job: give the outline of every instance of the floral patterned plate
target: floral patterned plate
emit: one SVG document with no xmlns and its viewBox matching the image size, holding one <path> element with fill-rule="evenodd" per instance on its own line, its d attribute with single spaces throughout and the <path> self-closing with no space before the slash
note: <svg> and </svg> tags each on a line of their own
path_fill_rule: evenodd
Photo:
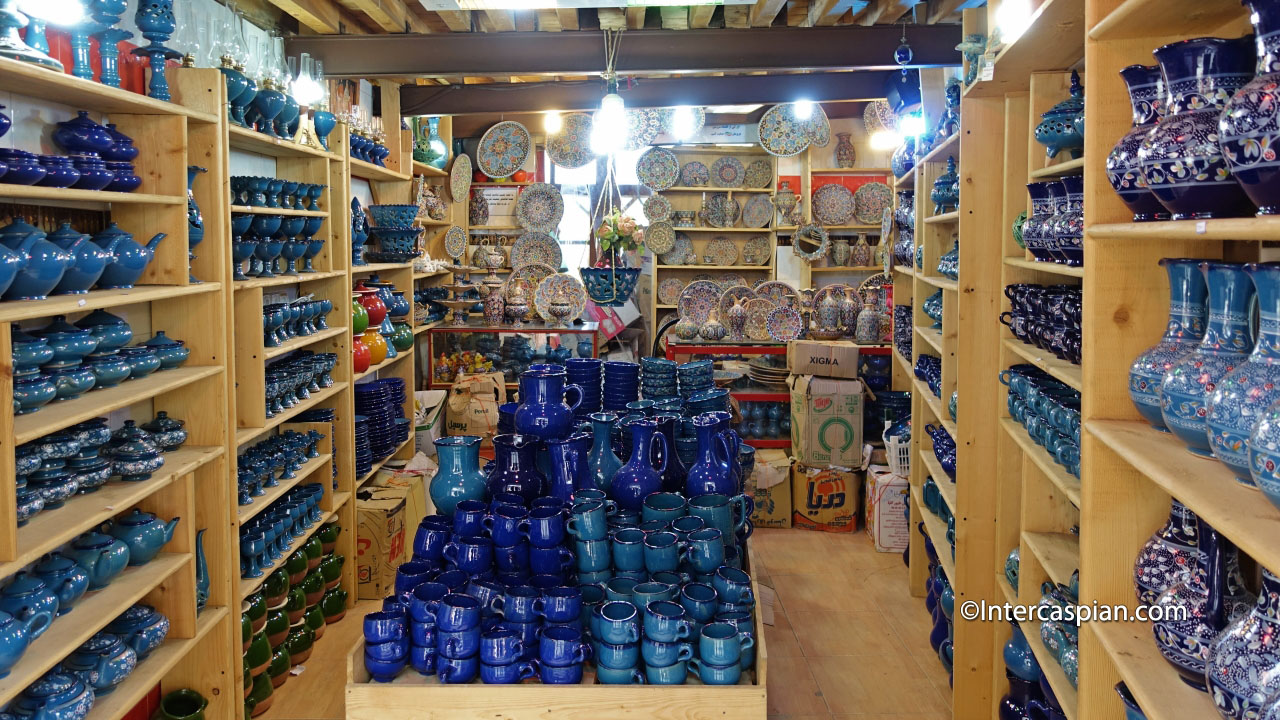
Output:
<svg viewBox="0 0 1280 720">
<path fill-rule="evenodd" d="M 745 175 L 745 169 L 742 163 L 737 157 L 725 156 L 715 160 L 710 169 L 714 186 L 726 188 L 737 188 L 742 186 Z"/>
<path fill-rule="evenodd" d="M 846 186 L 836 183 L 830 183 L 817 188 L 813 193 L 812 205 L 814 220 L 825 225 L 839 225 L 848 224 L 854 213 L 854 195 Z"/>
<path fill-rule="evenodd" d="M 554 185 L 543 183 L 536 183 L 523 188 L 518 197 L 516 205 L 516 219 L 524 229 L 546 233 L 554 232 L 558 227 L 564 212 L 564 204 L 559 188 Z"/>
<path fill-rule="evenodd" d="M 647 220 L 651 223 L 667 221 L 671 218 L 672 208 L 670 201 L 665 197 L 661 195 L 655 195 L 644 201 L 643 209 Z"/>
<path fill-rule="evenodd" d="M 722 228 L 732 227 L 739 218 L 741 211 L 738 201 L 725 193 L 714 193 L 708 199 L 706 205 L 706 222 L 713 227 Z"/>
<path fill-rule="evenodd" d="M 829 144 L 831 137 L 831 127 L 828 117 L 820 104 L 815 103 L 812 115 L 808 122 L 808 130 L 812 145 L 818 147 L 825 147 Z"/>
<path fill-rule="evenodd" d="M 446 231 L 444 239 L 444 247 L 446 254 L 455 259 L 459 259 L 465 254 L 468 238 L 466 231 L 459 226 L 453 225 Z"/>
<path fill-rule="evenodd" d="M 775 305 L 785 305 L 799 311 L 800 306 L 799 295 L 795 289 L 785 282 L 766 280 L 757 284 L 754 289 L 758 297 L 765 298 Z"/>
<path fill-rule="evenodd" d="M 682 279 L 673 277 L 662 280 L 658 286 L 658 300 L 660 304 L 669 305 L 675 305 L 678 301 L 686 283 Z"/>
<path fill-rule="evenodd" d="M 710 177 L 710 172 L 706 165 L 699 161 L 691 161 L 683 166 L 680 171 L 679 180 L 681 186 L 692 187 L 698 187 L 708 185 Z"/>
<path fill-rule="evenodd" d="M 773 173 L 771 163 L 764 159 L 757 159 L 749 164 L 746 168 L 743 187 L 750 188 L 767 188 L 771 185 L 773 178 Z"/>
<path fill-rule="evenodd" d="M 468 196 L 472 180 L 473 168 L 470 157 L 464 153 L 460 153 L 455 157 L 450 170 L 450 193 L 455 203 L 465 202 Z"/>
<path fill-rule="evenodd" d="M 552 162 L 561 167 L 570 168 L 578 168 L 584 166 L 593 160 L 594 156 L 590 149 L 590 135 L 592 127 L 592 118 L 584 113 L 572 113 L 563 116 L 560 131 L 548 137 L 546 143 L 546 151 Z"/>
<path fill-rule="evenodd" d="M 742 223 L 745 228 L 761 228 L 768 225 L 774 214 L 774 207 L 768 195 L 761 193 L 751 195 L 744 204 L 742 212 Z"/>
<path fill-rule="evenodd" d="M 676 232 L 669 222 L 660 221 L 651 223 L 645 232 L 645 246 L 655 254 L 664 255 L 671 252 L 676 247 Z"/>
<path fill-rule="evenodd" d="M 558 242 L 550 235 L 537 231 L 525 233 L 514 242 L 511 247 L 510 257 L 511 267 L 516 268 L 533 263 L 542 263 L 554 269 L 559 268 L 562 262 L 562 253 Z"/>
<path fill-rule="evenodd" d="M 563 289 L 572 309 L 563 322 L 571 322 L 581 317 L 587 298 L 585 290 L 581 282 L 571 275 L 563 273 L 556 273 L 545 277 L 539 282 L 534 293 L 534 304 L 537 312 L 548 325 L 556 321 L 549 312 L 549 306 L 552 299 Z"/>
<path fill-rule="evenodd" d="M 482 137 L 476 151 L 479 168 L 486 175 L 492 178 L 506 178 L 523 167 L 532 149 L 533 144 L 529 131 L 520 123 L 513 121 L 502 121 L 487 130 Z"/>
<path fill-rule="evenodd" d="M 677 309 L 682 320 L 701 326 L 708 318 L 712 309 L 716 308 L 721 294 L 719 285 L 711 281 L 694 281 L 688 284 L 681 293 L 677 303 Z"/>
<path fill-rule="evenodd" d="M 713 276 L 709 273 L 700 273 L 693 276 L 692 281 L 700 281 L 715 282 L 718 286 L 718 283 Z"/>
<path fill-rule="evenodd" d="M 764 265 L 768 263 L 770 252 L 770 244 L 768 236 L 762 235 L 758 235 L 750 238 L 744 244 L 742 252 L 742 257 L 744 264 L 751 265 Z"/>
<path fill-rule="evenodd" d="M 666 253 L 660 255 L 660 262 L 665 265 L 692 265 L 697 264 L 697 256 L 693 249 L 690 236 L 685 233 L 677 231 L 674 247 Z"/>
<path fill-rule="evenodd" d="M 511 289 L 515 287 L 515 283 L 523 283 L 528 297 L 532 296 L 544 278 L 557 274 L 555 269 L 543 263 L 534 262 L 521 265 L 513 263 L 513 270 L 508 276 L 503 286 L 504 297 L 510 297 Z"/>
<path fill-rule="evenodd" d="M 875 224 L 882 219 L 883 211 L 892 205 L 893 190 L 886 184 L 879 182 L 870 182 L 860 186 L 854 195 L 854 215 L 860 224 Z"/>
<path fill-rule="evenodd" d="M 704 128 L 706 116 L 706 111 L 703 107 L 695 106 L 687 106 L 693 115 L 691 129 L 688 134 L 691 138 L 696 135 Z M 664 124 L 663 131 L 670 133 L 674 133 L 674 128 L 673 124 L 675 117 L 676 108 L 666 108 L 663 117 Z"/>
<path fill-rule="evenodd" d="M 714 280 L 720 285 L 722 289 L 727 289 L 735 287 L 739 287 L 750 288 L 750 285 L 743 275 L 735 273 L 723 273 Z"/>
<path fill-rule="evenodd" d="M 723 236 L 717 236 L 707 243 L 704 254 L 706 263 L 712 265 L 728 266 L 737 264 L 739 255 L 737 247 L 733 241 Z"/>
<path fill-rule="evenodd" d="M 729 309 L 734 305 L 735 301 L 741 300 L 745 308 L 747 302 L 757 297 L 755 293 L 748 287 L 744 285 L 733 285 L 724 287 L 718 306 L 718 317 L 723 324 L 727 320 Z"/>
<path fill-rule="evenodd" d="M 784 342 L 796 339 L 800 334 L 803 328 L 803 320 L 801 314 L 796 310 L 785 306 L 781 306 L 773 309 L 766 318 L 766 330 L 770 338 L 777 342 Z"/>
<path fill-rule="evenodd" d="M 663 124 L 663 109 L 630 109 L 626 111 L 627 125 L 627 133 L 624 150 L 633 151 L 651 145 L 661 131 Z"/>
<path fill-rule="evenodd" d="M 769 313 L 776 307 L 770 300 L 756 296 L 746 301 L 747 319 L 745 330 L 747 336 L 752 340 L 765 341 L 770 339 L 767 329 L 767 320 Z"/>
<path fill-rule="evenodd" d="M 680 165 L 676 156 L 669 148 L 653 147 L 640 156 L 636 165 L 636 171 L 637 177 L 644 186 L 656 191 L 662 191 L 674 186 L 679 176 Z"/>
<path fill-rule="evenodd" d="M 772 155 L 785 157 L 797 155 L 808 147 L 812 139 L 811 132 L 806 123 L 797 119 L 794 114 L 793 104 L 780 104 L 772 107 L 764 113 L 758 125 L 758 133 L 761 146 Z"/>
</svg>

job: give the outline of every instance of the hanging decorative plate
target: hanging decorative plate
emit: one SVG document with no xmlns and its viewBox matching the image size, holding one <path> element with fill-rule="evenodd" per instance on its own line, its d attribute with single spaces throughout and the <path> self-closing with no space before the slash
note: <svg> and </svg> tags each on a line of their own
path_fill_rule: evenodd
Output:
<svg viewBox="0 0 1280 720">
<path fill-rule="evenodd" d="M 710 172 L 706 165 L 699 161 L 691 161 L 683 166 L 680 171 L 679 178 L 679 185 L 689 187 L 697 187 L 706 186 L 709 182 L 710 176 Z"/>
<path fill-rule="evenodd" d="M 593 160 L 594 156 L 590 149 L 590 137 L 592 126 L 592 118 L 584 113 L 572 113 L 562 116 L 560 131 L 548 137 L 546 143 L 546 152 L 555 165 L 566 168 L 578 168 L 584 166 Z"/>
<path fill-rule="evenodd" d="M 808 224 L 797 229 L 793 235 L 793 253 L 810 264 L 826 256 L 830 247 L 830 236 L 826 229 L 816 224 Z M 805 251 L 801 249 L 800 241 L 805 241 L 818 246 L 814 251 Z"/>
<path fill-rule="evenodd" d="M 691 278 L 691 281 L 698 281 L 715 282 L 718 286 L 718 283 L 712 275 L 708 273 L 699 273 Z"/>
<path fill-rule="evenodd" d="M 881 290 L 887 285 L 892 284 L 889 276 L 885 273 L 881 272 L 870 276 L 865 279 L 859 284 L 858 291 L 860 293 L 870 289 Z"/>
<path fill-rule="evenodd" d="M 803 328 L 803 319 L 800 313 L 792 308 L 783 306 L 774 308 L 766 318 L 766 330 L 771 339 L 777 342 L 784 342 L 796 339 L 800 334 Z"/>
<path fill-rule="evenodd" d="M 743 187 L 750 188 L 759 188 L 761 189 L 770 187 L 773 179 L 773 173 L 771 163 L 764 159 L 757 159 L 749 164 L 745 170 Z"/>
<path fill-rule="evenodd" d="M 799 295 L 794 288 L 785 282 L 766 280 L 756 285 L 754 289 L 757 296 L 768 300 L 775 305 L 783 305 L 798 310 L 800 309 Z"/>
<path fill-rule="evenodd" d="M 747 320 L 745 330 L 746 335 L 752 340 L 765 341 L 770 339 L 766 327 L 768 314 L 776 307 L 767 299 L 757 297 L 746 300 Z"/>
<path fill-rule="evenodd" d="M 662 255 L 670 253 L 676 247 L 676 232 L 668 221 L 652 222 L 645 232 L 645 246 L 655 254 Z"/>
<path fill-rule="evenodd" d="M 818 147 L 825 147 L 829 144 L 831 136 L 831 129 L 828 117 L 820 104 L 815 103 L 812 116 L 807 123 L 808 132 L 812 145 Z"/>
<path fill-rule="evenodd" d="M 658 300 L 660 304 L 669 305 L 675 305 L 679 300 L 681 293 L 685 287 L 685 283 L 682 279 L 673 277 L 662 280 L 658 286 Z"/>
<path fill-rule="evenodd" d="M 509 297 L 511 290 L 517 282 L 523 282 L 527 294 L 535 293 L 543 279 L 551 275 L 555 275 L 556 271 L 550 266 L 540 262 L 534 262 L 521 265 L 513 263 L 513 270 L 509 275 L 503 287 L 504 297 Z"/>
<path fill-rule="evenodd" d="M 886 100 L 875 100 L 867 103 L 864 109 L 864 125 L 869 137 L 877 132 L 888 131 L 892 132 L 897 130 L 897 119 L 892 108 Z"/>
<path fill-rule="evenodd" d="M 810 130 L 805 123 L 796 119 L 792 104 L 780 104 L 772 107 L 764 113 L 758 125 L 758 133 L 761 146 L 772 155 L 785 157 L 797 155 L 809 146 L 811 139 Z"/>
<path fill-rule="evenodd" d="M 706 222 L 713 227 L 722 228 L 732 227 L 739 218 L 741 210 L 738 200 L 731 198 L 727 193 L 713 193 L 706 202 Z"/>
<path fill-rule="evenodd" d="M 665 197 L 661 195 L 654 195 L 644 202 L 643 209 L 647 220 L 651 223 L 668 221 L 671 217 L 672 207 L 670 201 Z"/>
<path fill-rule="evenodd" d="M 724 273 L 716 278 L 716 282 L 725 290 L 736 287 L 751 288 L 743 275 L 735 273 Z"/>
<path fill-rule="evenodd" d="M 882 212 L 881 217 L 881 229 L 880 244 L 885 244 L 890 241 L 893 228 L 893 211 L 892 207 L 885 207 Z"/>
<path fill-rule="evenodd" d="M 681 319 L 701 326 L 708 318 L 712 309 L 716 307 L 721 294 L 721 288 L 713 281 L 694 281 L 688 284 L 681 293 L 677 303 L 677 309 Z"/>
<path fill-rule="evenodd" d="M 549 307 L 551 301 L 562 289 L 572 308 L 568 316 L 564 318 L 564 322 L 571 322 L 579 318 L 584 310 L 587 298 L 585 289 L 578 279 L 569 274 L 557 273 L 545 277 L 539 282 L 534 293 L 534 304 L 537 312 L 547 324 L 558 322 L 550 314 Z"/>
<path fill-rule="evenodd" d="M 513 121 L 503 121 L 488 129 L 481 138 L 476 153 L 478 166 L 484 174 L 492 178 L 506 178 L 523 167 L 532 149 L 533 144 L 529 131 L 520 123 Z"/>
<path fill-rule="evenodd" d="M 737 188 L 742 186 L 745 176 L 745 169 L 742 163 L 737 157 L 725 156 L 715 160 L 710 169 L 714 186 L 728 188 Z"/>
<path fill-rule="evenodd" d="M 854 214 L 858 222 L 862 224 L 874 224 L 881 220 L 885 209 L 891 207 L 893 191 L 887 184 L 879 182 L 870 182 L 860 186 L 854 196 Z"/>
<path fill-rule="evenodd" d="M 739 255 L 737 247 L 733 241 L 723 236 L 717 236 L 708 242 L 705 249 L 704 258 L 707 264 L 714 265 L 728 266 L 737 264 Z"/>
<path fill-rule="evenodd" d="M 744 285 L 739 285 L 723 286 L 723 291 L 717 307 L 718 313 L 718 317 L 723 324 L 728 316 L 728 312 L 737 300 L 741 300 L 745 308 L 747 302 L 757 297 L 755 293 L 748 287 Z"/>
<path fill-rule="evenodd" d="M 516 205 L 516 217 L 519 224 L 525 229 L 545 233 L 553 232 L 557 230 L 564 213 L 564 204 L 559 188 L 555 185 L 544 183 L 536 183 L 523 188 L 518 197 Z"/>
<path fill-rule="evenodd" d="M 446 254 L 455 259 L 459 259 L 465 254 L 468 240 L 468 236 L 465 230 L 457 225 L 453 225 L 446 231 L 444 239 L 444 247 Z"/>
<path fill-rule="evenodd" d="M 841 225 L 848 224 L 854 213 L 855 206 L 853 193 L 846 186 L 836 183 L 830 183 L 819 187 L 813 192 L 812 205 L 814 220 L 824 225 Z"/>
<path fill-rule="evenodd" d="M 703 128 L 705 124 L 706 112 L 703 107 L 686 106 L 688 110 L 692 112 L 692 120 L 691 129 L 688 133 L 689 138 L 697 135 Z M 677 107 L 663 108 L 663 120 L 662 131 L 669 133 L 674 133 L 674 121 Z"/>
<path fill-rule="evenodd" d="M 450 171 L 449 183 L 451 196 L 455 203 L 466 202 L 472 181 L 473 167 L 470 157 L 464 153 L 460 153 L 454 159 Z"/>
<path fill-rule="evenodd" d="M 561 267 L 562 259 L 561 249 L 555 238 L 542 232 L 526 232 L 511 245 L 511 266 L 516 268 L 532 263 L 542 263 L 554 269 Z"/>
<path fill-rule="evenodd" d="M 692 246 L 691 238 L 685 233 L 677 231 L 674 248 L 660 256 L 661 263 L 667 265 L 686 265 L 697 264 L 697 258 Z"/>
<path fill-rule="evenodd" d="M 772 218 L 774 211 L 774 207 L 768 195 L 760 193 L 751 195 L 744 204 L 742 212 L 742 226 L 749 228 L 759 228 L 767 226 Z"/>
<path fill-rule="evenodd" d="M 661 109 L 627 109 L 626 113 L 627 125 L 627 134 L 623 150 L 632 151 L 651 145 L 661 130 L 663 117 Z"/>
<path fill-rule="evenodd" d="M 679 175 L 679 162 L 675 154 L 669 149 L 654 146 L 639 157 L 636 166 L 637 177 L 644 186 L 656 191 L 663 191 L 675 185 Z"/>
<path fill-rule="evenodd" d="M 742 257 L 744 264 L 751 265 L 764 265 L 768 263 L 770 252 L 770 242 L 768 236 L 762 235 L 758 235 L 750 238 L 744 244 L 742 252 Z"/>
</svg>

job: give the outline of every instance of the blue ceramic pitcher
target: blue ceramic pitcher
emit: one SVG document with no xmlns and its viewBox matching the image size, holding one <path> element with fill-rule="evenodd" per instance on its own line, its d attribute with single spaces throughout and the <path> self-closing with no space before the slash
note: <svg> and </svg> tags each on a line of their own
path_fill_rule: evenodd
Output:
<svg viewBox="0 0 1280 720">
<path fill-rule="evenodd" d="M 544 441 L 566 437 L 574 426 L 573 413 L 581 403 L 583 389 L 577 385 L 565 385 L 566 375 L 563 369 L 557 370 L 545 369 L 537 371 L 532 370 L 522 373 L 520 379 L 520 406 L 515 413 L 516 433 L 532 435 Z M 576 391 L 577 397 L 571 406 L 565 403 L 565 396 L 569 390 Z"/>
<path fill-rule="evenodd" d="M 699 416 L 693 420 L 698 440 L 697 460 L 689 470 L 685 483 L 684 490 L 687 497 L 693 497 L 706 494 L 736 495 L 737 487 L 730 466 L 730 442 L 723 432 L 719 430 L 720 420 L 708 413 Z"/>
<path fill-rule="evenodd" d="M 530 435 L 512 434 L 500 434 L 493 437 L 495 456 L 495 466 L 488 480 L 488 489 L 491 497 L 501 493 L 511 493 L 519 495 L 528 503 L 546 494 L 547 486 L 547 479 L 537 467 L 535 455 L 540 444 L 536 438 Z"/>
<path fill-rule="evenodd" d="M 439 438 L 435 440 L 440 467 L 429 483 L 429 493 L 438 513 L 451 518 L 458 503 L 464 500 L 484 500 L 487 495 L 486 477 L 478 467 L 481 438 L 477 436 L 462 435 Z"/>
<path fill-rule="evenodd" d="M 592 425 L 593 438 L 587 461 L 589 475 L 592 485 L 603 491 L 608 492 L 614 475 L 622 466 L 622 462 L 612 448 L 611 432 L 618 419 L 616 414 L 607 412 L 599 412 L 589 415 Z"/>
<path fill-rule="evenodd" d="M 546 442 L 550 463 L 551 473 L 548 478 L 549 484 L 548 495 L 569 502 L 575 490 L 591 488 L 589 476 L 588 454 L 592 447 L 592 436 L 584 432 L 574 432 L 565 438 Z"/>
<path fill-rule="evenodd" d="M 662 486 L 662 477 L 672 450 L 667 444 L 665 437 L 658 434 L 658 423 L 654 419 L 646 418 L 633 422 L 630 427 L 633 449 L 629 461 L 614 474 L 610 486 L 610 496 L 622 510 L 640 512 L 645 498 L 650 494 L 660 491 Z M 655 445 L 661 452 L 661 461 L 655 466 L 653 453 Z"/>
</svg>

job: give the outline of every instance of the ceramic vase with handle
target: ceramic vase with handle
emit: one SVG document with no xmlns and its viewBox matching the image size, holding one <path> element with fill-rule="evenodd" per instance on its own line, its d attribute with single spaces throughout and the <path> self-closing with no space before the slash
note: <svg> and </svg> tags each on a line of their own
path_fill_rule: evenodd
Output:
<svg viewBox="0 0 1280 720">
<path fill-rule="evenodd" d="M 1180 358 L 1192 352 L 1202 340 L 1205 331 L 1207 287 L 1200 266 L 1201 260 L 1166 258 L 1159 261 L 1168 274 L 1170 287 L 1169 318 L 1165 332 L 1160 342 L 1140 354 L 1131 365 L 1129 376 L 1129 392 L 1131 400 L 1144 419 L 1159 431 L 1169 432 L 1164 423 L 1160 408 L 1161 401 L 1160 388 L 1164 376 Z"/>
<path fill-rule="evenodd" d="M 1133 113 L 1132 129 L 1119 140 L 1107 157 L 1106 168 L 1109 181 L 1117 194 L 1133 214 L 1133 221 L 1168 220 L 1169 213 L 1150 191 L 1142 174 L 1139 152 L 1143 141 L 1163 115 L 1167 98 L 1167 88 L 1163 80 L 1159 66 L 1132 65 L 1121 70 L 1120 74 L 1127 88 Z"/>
<path fill-rule="evenodd" d="M 588 458 L 588 466 L 591 482 L 598 489 L 608 493 L 612 479 L 622 464 L 612 447 L 611 440 L 612 431 L 619 418 L 616 414 L 608 412 L 597 412 L 590 415 L 593 439 Z"/>
<path fill-rule="evenodd" d="M 1218 130 L 1219 143 L 1232 175 L 1252 202 L 1257 206 L 1259 215 L 1280 214 L 1280 164 L 1275 149 L 1280 138 L 1280 110 L 1275 101 L 1275 90 L 1280 80 L 1280 3 L 1275 0 L 1248 0 L 1244 4 L 1251 10 L 1250 19 L 1256 34 L 1256 61 L 1255 76 L 1226 102 L 1219 121 Z"/>
<path fill-rule="evenodd" d="M 438 513 L 452 518 L 457 504 L 464 500 L 485 500 L 487 496 L 487 479 L 478 466 L 481 437 L 461 435 L 439 438 L 433 441 L 437 449 L 440 466 L 429 482 L 429 493 Z"/>
<path fill-rule="evenodd" d="M 1280 579 L 1264 568 L 1262 572 L 1262 587 L 1252 612 L 1243 615 L 1233 622 L 1213 640 L 1208 649 L 1205 673 L 1211 696 L 1221 716 L 1229 720 L 1244 720 L 1260 717 L 1264 699 L 1280 691 L 1280 675 L 1274 671 L 1280 664 L 1280 651 L 1274 639 L 1280 635 Z"/>
<path fill-rule="evenodd" d="M 488 479 L 488 488 L 491 496 L 501 493 L 510 493 L 519 495 L 529 502 L 546 494 L 547 488 L 547 479 L 537 467 L 535 453 L 540 444 L 536 438 L 530 435 L 508 434 L 502 434 L 493 436 L 493 443 L 495 454 L 495 466 Z"/>
<path fill-rule="evenodd" d="M 665 436 L 658 435 L 658 422 L 651 418 L 645 418 L 630 424 L 632 451 L 628 462 L 617 470 L 610 484 L 609 495 L 618 505 L 620 509 L 639 512 L 646 497 L 662 489 L 662 475 L 665 471 L 673 448 L 668 447 Z M 654 443 L 661 449 L 662 461 L 655 467 L 653 459 Z"/>
</svg>

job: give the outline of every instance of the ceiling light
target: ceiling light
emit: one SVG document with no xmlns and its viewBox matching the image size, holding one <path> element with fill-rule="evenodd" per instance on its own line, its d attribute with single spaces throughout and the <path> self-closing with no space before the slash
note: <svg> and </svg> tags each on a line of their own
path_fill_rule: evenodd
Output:
<svg viewBox="0 0 1280 720">
<path fill-rule="evenodd" d="M 925 131 L 925 125 L 923 117 L 919 113 L 914 113 L 901 118 L 899 124 L 899 129 L 901 134 L 906 137 L 917 137 Z"/>
<path fill-rule="evenodd" d="M 881 130 L 873 133 L 870 138 L 871 149 L 885 151 L 897 148 L 902 142 L 902 138 L 897 132 L 885 130 Z"/>
<path fill-rule="evenodd" d="M 741 104 L 737 105 L 727 105 L 709 106 L 705 108 L 707 113 L 720 114 L 749 114 L 759 109 L 763 105 L 759 104 Z"/>
<path fill-rule="evenodd" d="M 671 134 L 678 141 L 685 141 L 689 139 L 694 135 L 697 118 L 692 108 L 688 106 L 681 106 L 674 108 L 671 120 Z"/>
<path fill-rule="evenodd" d="M 546 133 L 551 134 L 558 133 L 562 127 L 562 118 L 560 112 L 552 110 L 545 113 L 544 118 L 544 129 Z"/>
<path fill-rule="evenodd" d="M 1030 25 L 1032 12 L 1028 0 L 1005 0 L 1000 5 L 997 11 L 997 23 L 1002 44 L 1010 44 L 1017 40 Z"/>
<path fill-rule="evenodd" d="M 810 119 L 813 115 L 814 105 L 813 101 L 805 99 L 794 102 L 793 109 L 795 118 L 802 121 Z"/>
</svg>

